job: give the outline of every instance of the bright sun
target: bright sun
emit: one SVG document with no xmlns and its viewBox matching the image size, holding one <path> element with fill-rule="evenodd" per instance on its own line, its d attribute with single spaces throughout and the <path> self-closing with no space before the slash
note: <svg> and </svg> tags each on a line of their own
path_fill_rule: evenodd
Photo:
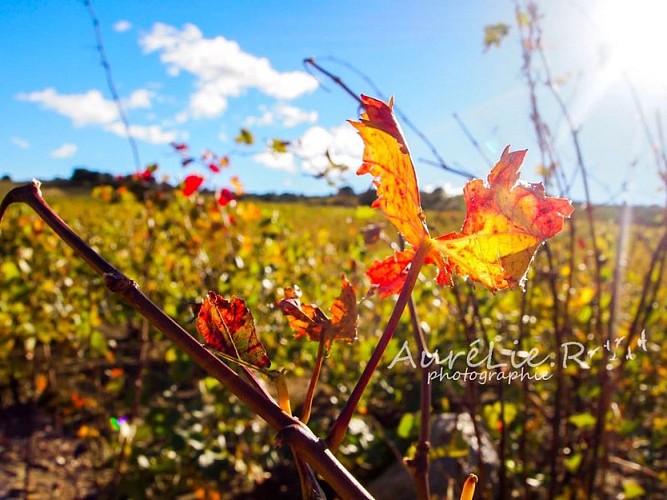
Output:
<svg viewBox="0 0 667 500">
<path fill-rule="evenodd" d="M 667 86 L 667 58 L 665 54 L 667 43 L 667 0 L 606 0 L 600 3 L 596 23 L 603 40 L 609 50 L 609 62 L 618 73 L 626 72 L 634 83 L 658 88 Z"/>
</svg>

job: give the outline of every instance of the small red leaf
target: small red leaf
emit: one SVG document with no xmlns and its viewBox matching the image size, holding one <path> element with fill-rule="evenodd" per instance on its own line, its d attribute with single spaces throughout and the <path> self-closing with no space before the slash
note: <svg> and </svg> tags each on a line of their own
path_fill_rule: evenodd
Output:
<svg viewBox="0 0 667 500">
<path fill-rule="evenodd" d="M 176 151 L 181 152 L 181 153 L 186 151 L 188 149 L 188 145 L 184 143 L 180 143 L 172 142 L 170 144 Z"/>
<path fill-rule="evenodd" d="M 183 187 L 182 192 L 185 196 L 189 196 L 196 192 L 203 182 L 204 178 L 198 175 L 190 175 L 185 178 Z"/>
<path fill-rule="evenodd" d="M 234 296 L 230 301 L 210 290 L 199 309 L 196 326 L 198 331 L 204 338 L 209 346 L 231 357 L 242 360 L 258 368 L 265 368 L 270 365 L 270 361 L 265 350 L 256 333 L 252 315 L 243 300 Z"/>
<path fill-rule="evenodd" d="M 215 173 L 219 173 L 221 171 L 219 167 L 219 166 L 214 163 L 210 163 L 209 162 L 208 167 L 211 171 Z"/>
</svg>

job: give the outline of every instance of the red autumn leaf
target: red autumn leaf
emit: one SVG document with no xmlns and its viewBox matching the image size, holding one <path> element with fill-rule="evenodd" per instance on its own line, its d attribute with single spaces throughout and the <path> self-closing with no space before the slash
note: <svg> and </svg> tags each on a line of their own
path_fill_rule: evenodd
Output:
<svg viewBox="0 0 667 500">
<path fill-rule="evenodd" d="M 270 365 L 270 361 L 265 350 L 256 333 L 252 315 L 243 300 L 234 296 L 229 301 L 212 291 L 209 291 L 200 308 L 197 317 L 196 328 L 209 346 L 229 356 L 246 362 L 258 368 L 265 368 Z"/>
<path fill-rule="evenodd" d="M 366 110 L 360 123 L 354 123 L 365 143 L 364 162 L 357 174 L 371 173 L 376 179 L 378 198 L 374 205 L 380 208 L 413 247 L 374 264 L 367 270 L 373 284 L 383 296 L 398 292 L 403 285 L 416 248 L 426 237 L 431 248 L 424 263 L 436 264 L 439 269 L 437 280 L 439 284 L 450 284 L 452 271 L 482 283 L 491 290 L 499 290 L 520 284 L 539 244 L 562 230 L 564 221 L 574 209 L 567 199 L 547 197 L 542 185 L 525 183 L 519 179 L 519 170 L 526 151 L 510 152 L 508 146 L 488 177 L 488 183 L 478 179 L 470 181 L 463 190 L 467 208 L 466 218 L 461 231 L 430 239 L 419 201 L 419 193 L 413 166 L 406 143 L 391 110 L 391 100 L 388 105 L 372 98 L 362 96 Z"/>
<path fill-rule="evenodd" d="M 340 294 L 330 308 L 331 319 L 315 304 L 301 304 L 298 293 L 289 287 L 285 291 L 285 299 L 279 302 L 278 306 L 286 315 L 296 338 L 306 337 L 310 340 L 319 342 L 322 338 L 328 353 L 334 340 L 351 343 L 357 339 L 358 311 L 355 291 L 350 282 L 343 275 Z"/>
<path fill-rule="evenodd" d="M 188 150 L 188 145 L 184 143 L 180 143 L 172 142 L 169 144 L 177 151 L 182 153 Z"/>
<path fill-rule="evenodd" d="M 223 207 L 227 205 L 232 201 L 235 199 L 235 195 L 228 189 L 227 188 L 223 188 L 220 192 L 217 198 L 217 201 L 218 205 Z"/>
<path fill-rule="evenodd" d="M 415 251 L 411 248 L 401 252 L 397 252 L 382 260 L 373 262 L 369 267 L 366 273 L 369 278 L 382 297 L 385 297 L 400 292 L 407 276 L 407 269 L 414 257 Z"/>
<path fill-rule="evenodd" d="M 182 192 L 185 196 L 189 196 L 196 192 L 203 182 L 204 178 L 198 175 L 190 175 L 185 178 L 183 187 Z"/>
<path fill-rule="evenodd" d="M 208 166 L 208 167 L 211 171 L 215 173 L 219 173 L 221 170 L 219 166 L 217 164 L 213 163 L 209 163 Z"/>
</svg>

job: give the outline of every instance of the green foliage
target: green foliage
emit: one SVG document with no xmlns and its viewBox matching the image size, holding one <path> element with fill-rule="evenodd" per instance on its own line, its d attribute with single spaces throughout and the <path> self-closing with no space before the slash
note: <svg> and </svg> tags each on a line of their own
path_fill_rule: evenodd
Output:
<svg viewBox="0 0 667 500">
<path fill-rule="evenodd" d="M 16 207 L 7 213 L 0 229 L 0 395 L 3 407 L 12 404 L 12 381 L 18 381 L 21 400 L 33 399 L 64 422 L 64 431 L 94 447 L 99 470 L 111 472 L 120 464 L 122 477 L 114 492 L 122 496 L 163 496 L 213 490 L 223 483 L 230 495 L 250 491 L 273 471 L 290 464 L 289 454 L 273 446 L 273 431 L 158 333 L 150 332 L 140 395 L 134 392 L 140 361 L 142 319 L 108 293 L 101 281 L 28 209 Z M 383 255 L 396 234 L 386 226 L 376 243 L 366 245 L 363 232 L 380 221 L 380 215 L 370 209 L 241 202 L 223 208 L 199 193 L 189 200 L 177 194 L 159 205 L 121 197 L 107 203 L 98 198 L 51 198 L 54 208 L 90 244 L 133 279 L 158 304 L 196 336 L 190 304 L 201 300 L 208 290 L 243 297 L 254 315 L 257 331 L 276 368 L 287 368 L 293 409 L 298 414 L 317 351 L 316 343 L 295 342 L 285 316 L 273 306 L 288 286 L 298 285 L 313 301 L 330 305 L 340 292 L 340 275 L 344 273 L 357 289 L 360 318 L 358 343 L 333 349 L 324 366 L 310 424 L 317 435 L 325 434 L 360 374 L 393 307 L 393 301 L 364 296 L 369 286 L 364 271 L 375 258 Z M 501 431 L 505 432 L 512 465 L 521 462 L 517 445 L 525 435 L 525 477 L 535 477 L 547 470 L 545 448 L 550 438 L 550 415 L 559 404 L 568 423 L 562 446 L 570 448 L 562 467 L 574 475 L 585 465 L 583 444 L 591 436 L 600 372 L 613 352 L 600 348 L 587 369 L 571 361 L 565 371 L 566 395 L 554 399 L 555 379 L 503 385 L 504 416 L 498 398 L 498 383 L 479 384 L 445 380 L 433 382 L 434 411 L 467 411 L 468 390 L 477 390 L 479 423 L 498 445 Z M 547 254 L 540 250 L 531 269 L 526 294 L 518 290 L 494 295 L 460 280 L 453 289 L 438 287 L 430 278 L 417 285 L 414 296 L 429 346 L 444 356 L 450 351 L 468 351 L 475 337 L 496 342 L 496 352 L 539 349 L 541 356 L 554 356 L 559 349 L 553 331 L 553 302 Z M 364 482 L 378 474 L 393 459 L 392 448 L 406 455 L 417 436 L 419 408 L 419 376 L 408 363 L 386 368 L 406 339 L 415 354 L 406 313 L 340 450 L 340 460 Z M 650 468 L 657 451 L 667 444 L 666 402 L 667 388 L 665 340 L 667 287 L 659 288 L 656 309 L 647 328 L 649 352 L 634 348 L 636 358 L 627 362 L 615 399 L 618 411 L 608 418 L 628 459 Z M 593 306 L 590 242 L 583 235 L 575 249 L 574 268 L 568 259 L 567 238 L 555 238 L 550 247 L 558 277 L 554 283 L 559 294 L 569 293 L 568 341 L 580 342 L 590 349 L 600 347 L 590 334 Z M 631 312 L 640 296 L 651 247 L 661 227 L 634 225 L 628 259 L 633 263 L 621 285 L 618 308 Z M 599 243 L 608 259 L 613 255 L 618 228 L 612 219 L 598 221 L 605 227 Z M 427 214 L 438 232 L 454 230 L 460 213 L 439 212 Z M 608 302 L 614 284 L 611 274 L 603 280 L 603 300 Z M 626 332 L 632 317 L 624 314 L 618 317 L 617 332 Z M 463 445 L 438 452 L 447 456 L 465 456 Z M 626 483 L 623 487 L 628 498 L 645 485 Z M 555 368 L 547 362 L 541 369 L 553 375 Z"/>
</svg>

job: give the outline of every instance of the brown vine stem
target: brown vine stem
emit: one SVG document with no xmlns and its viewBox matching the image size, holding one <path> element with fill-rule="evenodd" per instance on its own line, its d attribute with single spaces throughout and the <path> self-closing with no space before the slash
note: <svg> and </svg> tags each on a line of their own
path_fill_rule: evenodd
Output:
<svg viewBox="0 0 667 500">
<path fill-rule="evenodd" d="M 24 203 L 31 207 L 95 272 L 104 278 L 105 285 L 147 319 L 168 338 L 182 349 L 203 369 L 218 380 L 272 427 L 278 431 L 279 443 L 285 441 L 332 486 L 342 498 L 373 498 L 336 459 L 323 441 L 317 438 L 308 427 L 281 410 L 279 406 L 268 400 L 250 384 L 204 347 L 200 343 L 146 296 L 135 283 L 99 255 L 76 234 L 51 208 L 43 198 L 38 180 L 15 188 L 8 193 L 0 204 L 0 222 L 8 206 L 14 203 Z"/>
<path fill-rule="evenodd" d="M 420 422 L 419 437 L 414 458 L 412 462 L 414 469 L 413 474 L 419 500 L 430 500 L 429 470 L 430 432 L 430 419 L 432 395 L 429 380 L 431 369 L 420 362 L 421 379 L 420 384 Z M 408 302 L 414 338 L 418 348 L 420 361 L 430 355 L 424 335 L 419 320 L 414 300 L 411 296 Z"/>
<path fill-rule="evenodd" d="M 389 343 L 393 336 L 401 316 L 407 304 L 426 257 L 432 247 L 432 240 L 428 237 L 423 239 L 416 252 L 407 275 L 405 283 L 399 295 L 393 311 L 383 333 L 368 362 L 343 409 L 332 426 L 326 439 L 327 443 L 332 450 L 336 450 L 345 436 L 350 421 L 360 401 L 362 396 L 372 377 Z"/>
</svg>

